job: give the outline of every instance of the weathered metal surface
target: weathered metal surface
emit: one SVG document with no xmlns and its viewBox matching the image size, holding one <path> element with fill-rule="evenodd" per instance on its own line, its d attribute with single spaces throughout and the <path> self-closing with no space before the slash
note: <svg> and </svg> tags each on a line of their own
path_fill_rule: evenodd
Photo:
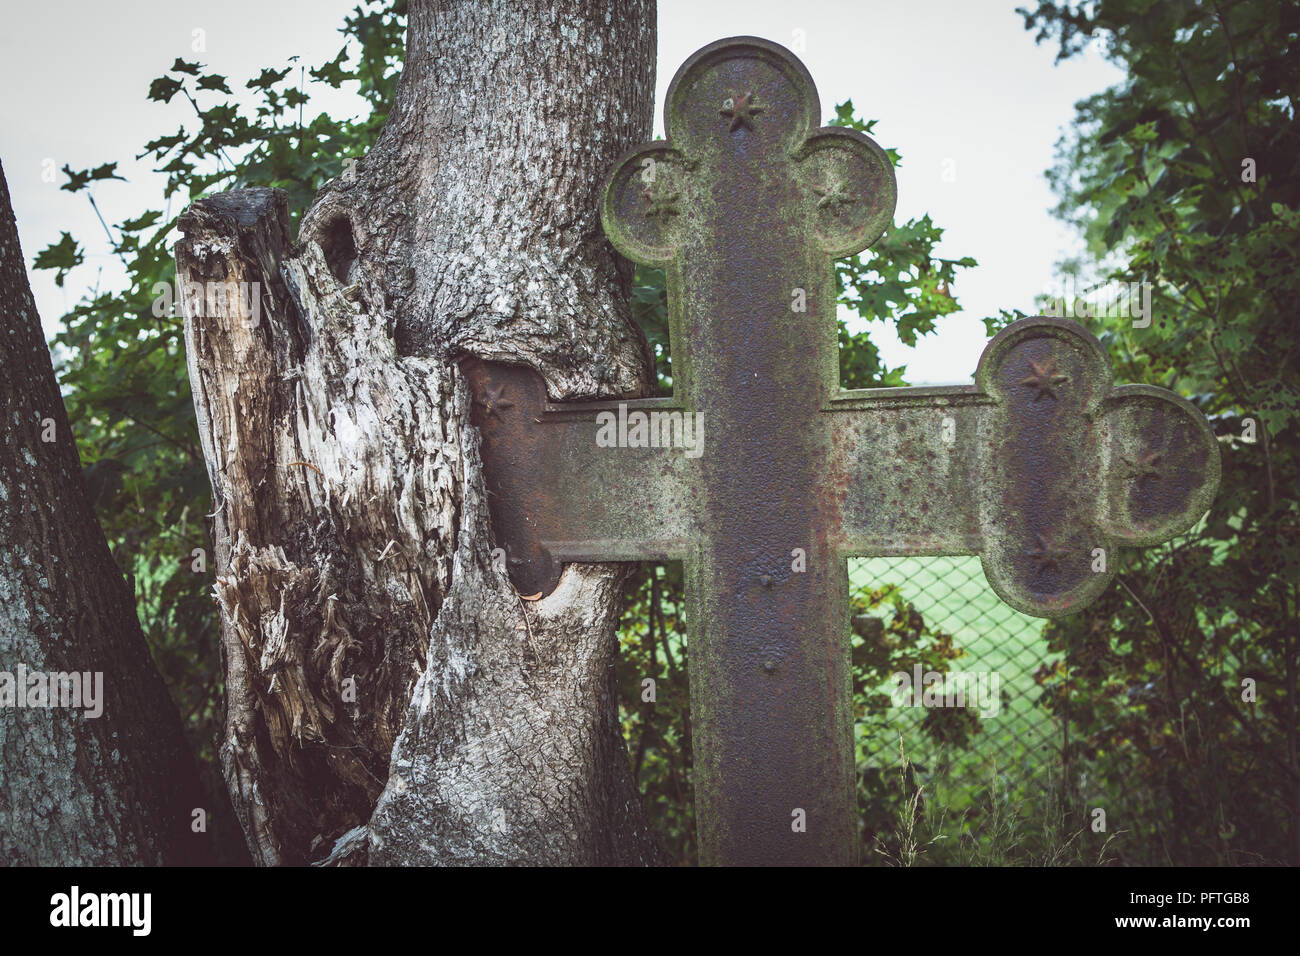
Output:
<svg viewBox="0 0 1300 956">
<path fill-rule="evenodd" d="M 890 221 L 896 196 L 892 168 L 880 147 L 858 132 L 816 128 L 819 104 L 811 79 L 795 57 L 769 41 L 740 37 L 709 45 L 684 63 L 668 89 L 667 138 L 623 156 L 607 184 L 601 218 L 612 244 L 631 259 L 667 269 L 675 397 L 622 403 L 627 420 L 636 412 L 703 416 L 703 452 L 696 458 L 679 447 L 602 447 L 596 437 L 620 402 L 551 405 L 534 371 L 478 362 L 469 367 L 496 534 L 512 558 L 510 577 L 522 594 L 551 591 L 565 561 L 673 558 L 685 561 L 697 818 L 704 863 L 852 863 L 857 844 L 848 641 L 847 556 L 979 553 L 989 582 L 1009 605 L 1040 616 L 1064 615 L 1096 597 L 1109 581 L 1113 546 L 1164 541 L 1200 518 L 1218 486 L 1218 448 L 1205 422 L 1188 402 L 1157 388 L 1111 385 L 1109 365 L 1095 338 L 1074 323 L 1037 317 L 1011 325 L 987 345 L 971 387 L 840 391 L 832 259 L 869 246 Z"/>
<path fill-rule="evenodd" d="M 494 536 L 505 553 L 511 581 L 521 594 L 549 593 L 558 582 L 563 562 L 614 560 L 682 559 L 699 535 L 689 490 L 694 462 L 681 451 L 655 448 L 603 448 L 595 445 L 598 415 L 649 411 L 681 411 L 672 400 L 655 399 L 558 405 L 547 402 L 544 383 L 537 373 L 525 367 L 472 360 L 464 364 L 473 392 L 472 422 L 479 430 Z"/>
</svg>

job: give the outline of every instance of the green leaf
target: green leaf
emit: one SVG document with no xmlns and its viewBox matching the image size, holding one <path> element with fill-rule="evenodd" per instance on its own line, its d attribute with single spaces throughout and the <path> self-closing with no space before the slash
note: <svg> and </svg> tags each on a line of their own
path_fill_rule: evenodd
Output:
<svg viewBox="0 0 1300 956">
<path fill-rule="evenodd" d="M 48 246 L 37 254 L 33 262 L 33 268 L 41 270 L 57 269 L 55 279 L 57 285 L 62 286 L 68 271 L 84 262 L 84 254 L 69 232 L 62 232 L 60 241 Z"/>
<path fill-rule="evenodd" d="M 284 79 L 290 70 L 290 66 L 278 71 L 264 67 L 258 77 L 250 80 L 245 84 L 247 89 L 267 90 Z"/>
<path fill-rule="evenodd" d="M 116 174 L 116 163 L 107 163 L 90 170 L 73 171 L 67 164 L 61 169 L 70 181 L 59 188 L 71 192 L 76 192 L 86 187 L 90 182 L 111 179 L 125 181 L 125 178 Z"/>
<path fill-rule="evenodd" d="M 201 90 L 214 90 L 230 94 L 232 92 L 227 85 L 226 81 L 226 77 L 215 74 L 210 74 L 202 77 L 197 84 L 197 88 Z"/>
<path fill-rule="evenodd" d="M 346 50 L 340 50 L 336 57 L 332 60 L 308 71 L 309 75 L 314 79 L 322 81 L 337 89 L 346 81 L 354 78 L 354 74 L 346 70 L 343 65 L 346 58 Z"/>
<path fill-rule="evenodd" d="M 162 136 L 148 142 L 141 153 L 137 154 L 137 159 L 141 158 L 151 152 L 155 153 L 155 158 L 159 159 L 167 152 L 184 141 L 186 135 L 183 128 L 171 136 Z"/>
<path fill-rule="evenodd" d="M 182 82 L 171 77 L 158 77 L 152 81 L 148 94 L 149 100 L 160 101 L 167 104 L 183 87 Z"/>
<path fill-rule="evenodd" d="M 119 227 L 122 232 L 137 232 L 159 221 L 162 217 L 161 211 L 151 211 L 144 212 L 141 216 L 123 221 Z"/>
</svg>

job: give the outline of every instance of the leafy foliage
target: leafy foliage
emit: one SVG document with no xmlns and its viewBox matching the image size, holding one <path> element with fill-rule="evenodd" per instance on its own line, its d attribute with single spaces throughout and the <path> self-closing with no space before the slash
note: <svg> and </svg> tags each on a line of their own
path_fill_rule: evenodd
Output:
<svg viewBox="0 0 1300 956">
<path fill-rule="evenodd" d="M 1300 861 L 1300 725 L 1297 721 L 1300 638 L 1296 628 L 1296 583 L 1300 578 L 1297 418 L 1300 402 L 1294 305 L 1300 292 L 1300 137 L 1293 117 L 1300 67 L 1294 48 L 1300 29 L 1300 8 L 1295 3 L 1102 1 L 1083 4 L 1040 3 L 1036 11 L 1020 11 L 1040 40 L 1056 37 L 1061 60 L 1094 40 L 1129 74 L 1125 82 L 1077 104 L 1077 126 L 1062 139 L 1050 178 L 1060 201 L 1056 214 L 1079 229 L 1089 251 L 1084 261 L 1065 264 L 1084 281 L 1146 281 L 1153 286 L 1153 320 L 1147 329 L 1113 316 L 1092 321 L 1123 380 L 1159 384 L 1189 397 L 1213 422 L 1222 452 L 1224 478 L 1205 522 L 1165 548 L 1125 556 L 1117 587 L 1086 612 L 1053 624 L 1046 633 L 1065 660 L 1039 674 L 1046 707 L 1073 726 L 1068 758 L 1083 796 L 1135 823 L 1126 862 L 1194 864 Z M 1254 681 L 1259 699 L 1251 701 L 1245 681 Z"/>
<path fill-rule="evenodd" d="M 919 336 L 934 332 L 936 319 L 960 310 L 949 286 L 956 280 L 956 269 L 977 266 L 974 258 L 946 259 L 934 255 L 934 249 L 941 239 L 944 230 L 935 226 L 928 215 L 891 226 L 868 251 L 837 261 L 836 274 L 840 302 L 868 323 L 878 321 L 893 322 L 900 342 L 913 347 Z M 905 385 L 906 367 L 890 369 L 882 365 L 877 346 L 871 342 L 868 330 L 851 333 L 845 323 L 840 324 L 841 385 L 846 389 Z M 856 119 L 851 99 L 836 106 L 836 115 L 828 125 L 846 127 L 871 135 L 877 122 Z M 901 165 L 901 155 L 896 148 L 884 150 L 895 166 Z"/>
</svg>

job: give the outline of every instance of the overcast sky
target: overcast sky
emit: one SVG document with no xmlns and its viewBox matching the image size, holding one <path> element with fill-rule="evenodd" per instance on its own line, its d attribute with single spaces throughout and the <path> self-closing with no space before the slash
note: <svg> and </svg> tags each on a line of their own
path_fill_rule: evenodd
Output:
<svg viewBox="0 0 1300 956">
<path fill-rule="evenodd" d="M 861 116 L 880 120 L 873 135 L 882 146 L 899 149 L 897 222 L 928 213 L 946 232 L 937 253 L 946 257 L 974 256 L 980 266 L 962 272 L 954 290 L 964 311 L 949 317 L 913 351 L 885 334 L 880 337 L 888 364 L 907 363 L 912 383 L 968 382 L 986 338 L 980 319 L 1003 308 L 1032 309 L 1034 297 L 1054 287 L 1053 263 L 1075 251 L 1075 239 L 1047 213 L 1054 200 L 1043 178 L 1060 131 L 1072 121 L 1074 102 L 1119 81 L 1121 74 L 1094 53 L 1054 66 L 1054 44 L 1037 47 L 1013 8 L 1033 0 L 871 0 L 660 0 L 657 132 L 662 133 L 661 97 L 678 65 L 694 50 L 723 36 L 759 35 L 795 48 L 817 82 L 825 119 L 837 103 L 851 97 Z M 190 0 L 67 0 L 10 10 L 0 42 L 0 150 L 27 262 L 66 229 L 88 246 L 86 262 L 59 289 L 48 271 L 31 275 L 47 335 L 89 287 L 120 288 L 122 272 L 83 193 L 69 194 L 41 177 L 48 164 L 82 169 L 115 160 L 129 181 L 96 184 L 95 197 L 110 224 L 157 205 L 164 179 L 133 158 L 143 143 L 193 118 L 181 97 L 166 106 L 146 100 L 148 85 L 180 55 L 226 75 L 238 95 L 246 79 L 295 55 L 310 67 L 331 58 L 341 45 L 337 28 L 356 0 L 225 0 L 221 5 Z M 359 112 L 359 99 L 315 84 L 313 108 L 342 116 Z M 206 49 L 194 53 L 196 36 Z"/>
</svg>

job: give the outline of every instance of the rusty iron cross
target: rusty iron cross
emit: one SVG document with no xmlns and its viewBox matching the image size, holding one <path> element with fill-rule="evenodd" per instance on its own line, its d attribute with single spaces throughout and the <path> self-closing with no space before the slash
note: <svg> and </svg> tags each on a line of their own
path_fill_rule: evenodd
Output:
<svg viewBox="0 0 1300 956">
<path fill-rule="evenodd" d="M 989 584 L 1008 605 L 1037 616 L 1066 615 L 1096 598 L 1109 585 L 1115 547 L 1159 544 L 1191 526 L 1208 508 L 1219 481 L 1215 436 L 1192 404 L 1165 390 L 1139 385 L 1114 386 L 1108 361 L 1095 337 L 1070 321 L 1032 317 L 1006 327 L 984 349 L 971 386 L 844 390 L 840 389 L 833 259 L 867 248 L 891 221 L 897 195 L 891 162 L 870 138 L 846 128 L 818 128 L 819 101 L 809 72 L 790 52 L 768 41 L 742 36 L 698 50 L 677 72 L 666 97 L 667 138 L 622 156 L 608 180 L 600 215 L 609 240 L 628 259 L 667 270 L 674 395 L 670 398 L 555 404 L 534 370 L 474 361 L 469 370 L 496 539 L 509 552 L 511 580 L 522 594 L 553 591 L 566 562 L 681 559 L 685 570 L 697 819 L 702 862 L 716 864 L 853 863 L 858 843 L 850 667 L 847 557 L 979 554 Z M 694 454 L 677 437 L 697 412 L 704 425 Z M 652 420 L 638 435 L 637 412 Z"/>
</svg>

